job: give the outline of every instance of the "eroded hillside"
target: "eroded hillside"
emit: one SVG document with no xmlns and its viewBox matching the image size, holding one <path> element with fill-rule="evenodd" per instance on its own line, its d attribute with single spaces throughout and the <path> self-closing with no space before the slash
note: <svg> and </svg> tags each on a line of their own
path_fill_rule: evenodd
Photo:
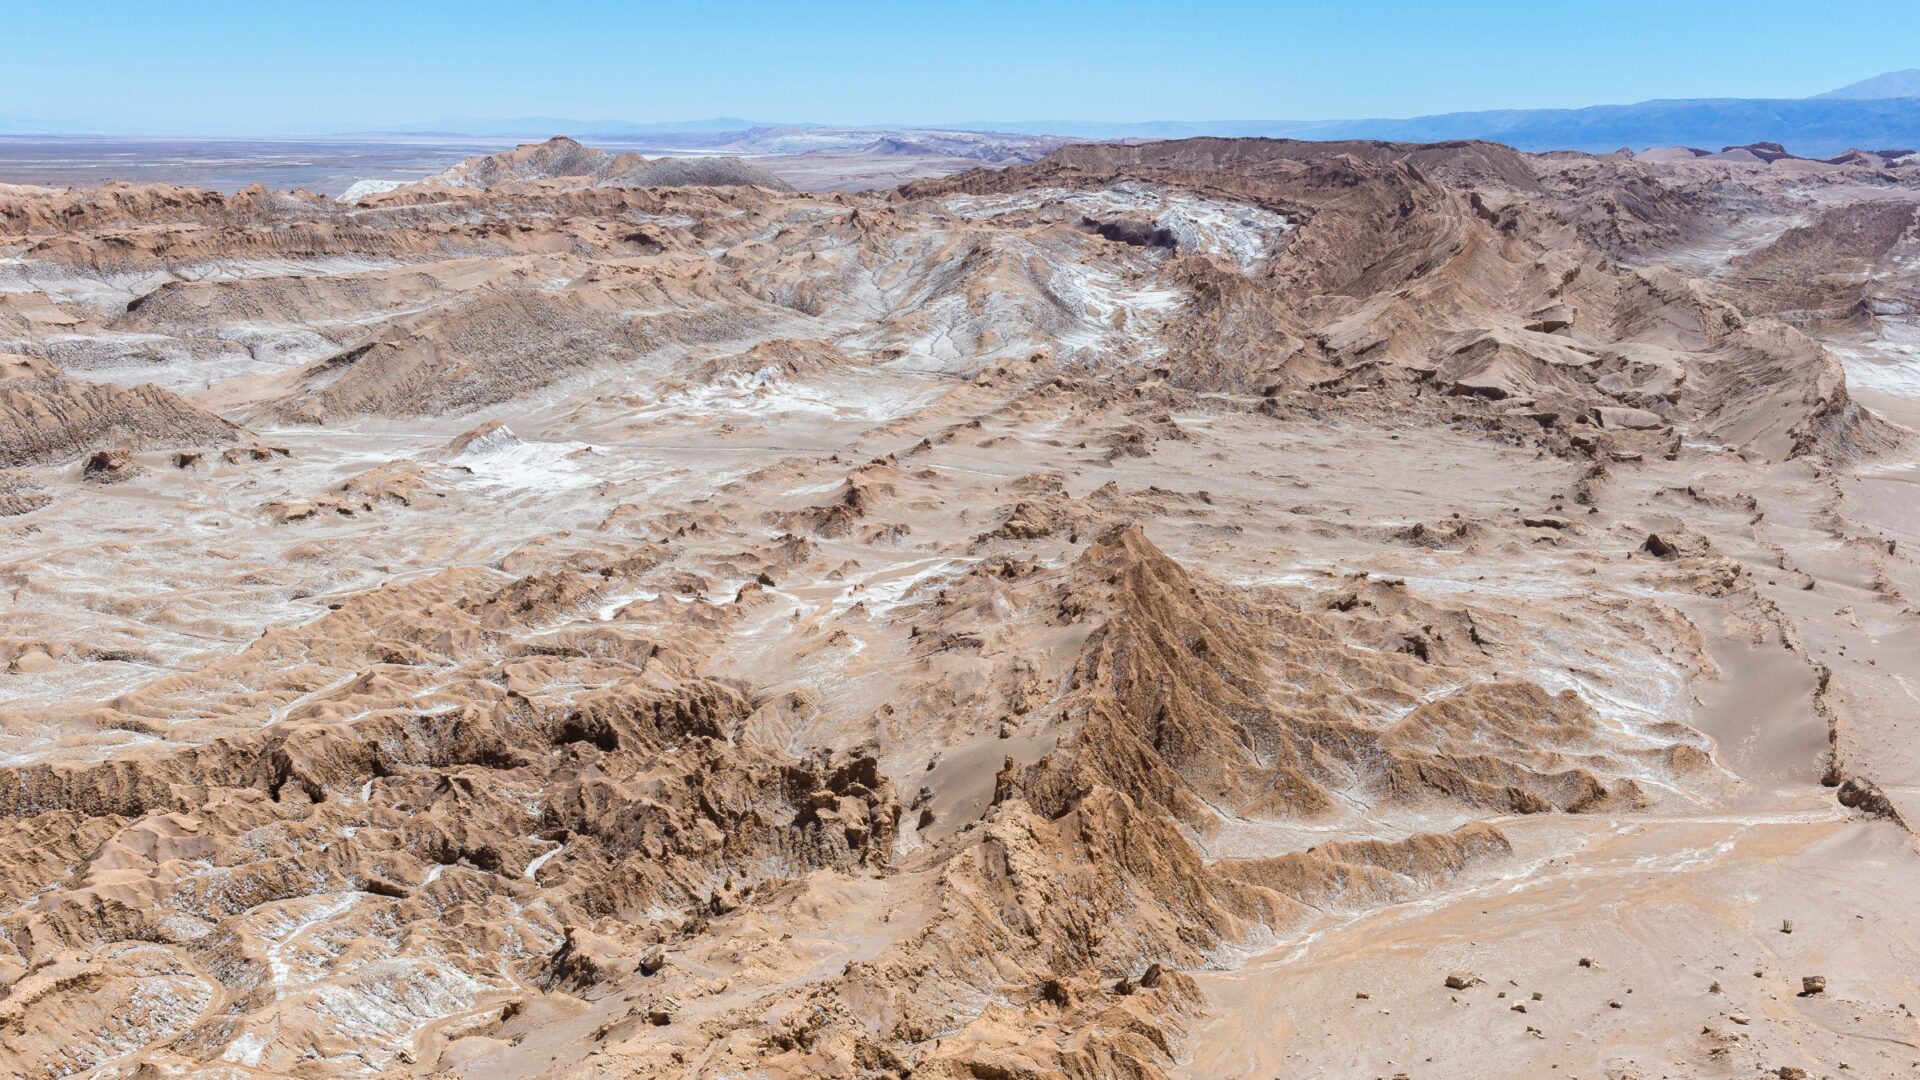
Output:
<svg viewBox="0 0 1920 1080">
<path fill-rule="evenodd" d="M 354 197 L 124 185 L 0 192 L 0 1054 L 21 1076 L 1592 1076 L 1903 1075 L 1920 1054 L 1913 1002 L 1920 758 L 1913 749 L 1916 564 L 1914 166 L 1530 157 L 1493 145 L 1194 141 L 1062 148 L 1041 161 L 858 195 L 779 192 L 726 165 L 686 174 L 555 142 L 469 162 L 439 179 Z"/>
</svg>

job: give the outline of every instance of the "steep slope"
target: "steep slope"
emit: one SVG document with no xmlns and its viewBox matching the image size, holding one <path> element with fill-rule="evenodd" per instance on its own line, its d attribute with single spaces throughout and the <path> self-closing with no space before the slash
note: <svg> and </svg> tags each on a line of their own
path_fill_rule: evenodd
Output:
<svg viewBox="0 0 1920 1080">
<path fill-rule="evenodd" d="M 68 379 L 43 360 L 0 354 L 0 468 L 54 464 L 96 451 L 117 448 L 144 450 L 229 444 L 245 433 L 240 427 L 198 408 L 173 393 L 150 384 L 131 388 Z"/>
</svg>

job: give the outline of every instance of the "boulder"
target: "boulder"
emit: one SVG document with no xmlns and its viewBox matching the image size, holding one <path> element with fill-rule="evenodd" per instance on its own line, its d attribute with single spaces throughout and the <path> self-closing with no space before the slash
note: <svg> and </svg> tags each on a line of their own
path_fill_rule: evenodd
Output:
<svg viewBox="0 0 1920 1080">
<path fill-rule="evenodd" d="M 86 461 L 82 469 L 82 479 L 93 483 L 108 484 L 123 482 L 141 474 L 144 470 L 135 462 L 131 450 L 124 448 L 114 448 L 95 452 Z"/>
<path fill-rule="evenodd" d="M 1667 427 L 1666 421 L 1653 412 L 1643 409 L 1620 406 L 1599 406 L 1594 410 L 1597 423 L 1602 428 L 1608 430 L 1657 430 Z"/>
</svg>

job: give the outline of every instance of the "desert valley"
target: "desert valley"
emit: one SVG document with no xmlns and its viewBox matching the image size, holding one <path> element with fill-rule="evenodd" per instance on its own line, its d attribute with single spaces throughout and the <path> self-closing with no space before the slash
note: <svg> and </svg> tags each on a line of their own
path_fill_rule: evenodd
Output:
<svg viewBox="0 0 1920 1080">
<path fill-rule="evenodd" d="M 1920 436 L 1920 158 L 1869 149 L 1813 160 L 1764 144 L 1711 152 L 1523 153 L 1493 142 L 944 140 L 935 148 L 851 142 L 825 157 L 643 156 L 560 138 L 477 155 L 434 175 L 313 191 L 133 183 L 0 186 L 0 1051 L 18 1077 L 1600 1077 L 1892 1077 L 1920 1069 L 1920 743 Z"/>
</svg>

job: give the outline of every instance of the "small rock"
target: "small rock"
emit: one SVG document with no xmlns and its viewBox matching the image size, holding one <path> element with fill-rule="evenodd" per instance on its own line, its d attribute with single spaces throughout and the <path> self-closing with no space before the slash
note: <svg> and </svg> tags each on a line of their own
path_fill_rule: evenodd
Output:
<svg viewBox="0 0 1920 1080">
<path fill-rule="evenodd" d="M 1575 312 L 1564 304 L 1552 304 L 1535 309 L 1529 316 L 1530 321 L 1523 327 L 1530 331 L 1542 333 L 1553 333 L 1570 328 L 1574 324 Z"/>
<path fill-rule="evenodd" d="M 1064 982 L 1057 978 L 1051 977 L 1041 981 L 1038 993 L 1041 999 L 1050 1003 L 1063 1007 L 1072 1004 L 1072 994 Z"/>
<path fill-rule="evenodd" d="M 1783 1080 L 1806 1080 L 1808 1074 L 1803 1068 L 1792 1066 L 1780 1066 L 1775 1074 Z"/>
<path fill-rule="evenodd" d="M 1523 1003 L 1515 1003 L 1509 1007 L 1511 1012 L 1524 1013 L 1528 1012 L 1527 1006 Z"/>
<path fill-rule="evenodd" d="M 291 457 L 290 449 L 283 447 L 254 444 L 256 445 L 231 447 L 222 453 L 222 460 L 230 464 L 271 461 L 276 457 Z"/>
<path fill-rule="evenodd" d="M 1897 812 L 1884 793 L 1873 782 L 1849 777 L 1841 783 L 1836 794 L 1839 802 L 1845 807 L 1858 809 L 1866 813 L 1890 819 L 1897 819 Z"/>
<path fill-rule="evenodd" d="M 1794 932 L 1793 922 L 1789 919 L 1783 919 L 1780 929 L 1781 934 L 1790 934 Z"/>
<path fill-rule="evenodd" d="M 1735 1013 L 1729 1016 L 1729 1020 L 1736 1025 L 1743 1026 L 1750 1024 L 1750 1017 L 1744 1014 Z"/>
<path fill-rule="evenodd" d="M 1722 986 L 1718 981 L 1713 981 L 1710 986 L 1708 992 L 1712 994 L 1718 994 L 1723 993 Z"/>
<path fill-rule="evenodd" d="M 1538 990 L 1531 993 L 1531 1000 L 1536 1001 L 1540 1001 L 1544 1000 L 1544 994 Z"/>
<path fill-rule="evenodd" d="M 1585 968 L 1592 968 L 1596 966 L 1596 961 L 1590 957 L 1581 957 L 1578 961 L 1578 966 Z"/>
<path fill-rule="evenodd" d="M 106 484 L 118 483 L 130 479 L 144 471 L 134 460 L 130 450 L 121 448 L 98 451 L 89 457 L 83 466 L 82 479 L 92 482 Z"/>
<path fill-rule="evenodd" d="M 1603 429 L 1612 430 L 1656 430 L 1666 426 L 1665 421 L 1658 415 L 1647 410 L 1629 407 L 1602 406 L 1595 409 L 1596 418 Z"/>
<path fill-rule="evenodd" d="M 1802 989 L 1799 996 L 1804 997 L 1818 995 L 1824 993 L 1826 989 L 1827 981 L 1825 977 L 1820 975 L 1811 975 L 1802 977 Z"/>
<path fill-rule="evenodd" d="M 1484 981 L 1476 974 L 1464 971 L 1457 971 L 1446 975 L 1445 986 L 1450 989 L 1466 989 L 1480 984 Z"/>
<path fill-rule="evenodd" d="M 1616 1009 L 1621 1009 L 1624 1007 L 1622 1003 L 1614 999 L 1609 999 L 1606 1004 L 1609 1008 Z"/>
</svg>

